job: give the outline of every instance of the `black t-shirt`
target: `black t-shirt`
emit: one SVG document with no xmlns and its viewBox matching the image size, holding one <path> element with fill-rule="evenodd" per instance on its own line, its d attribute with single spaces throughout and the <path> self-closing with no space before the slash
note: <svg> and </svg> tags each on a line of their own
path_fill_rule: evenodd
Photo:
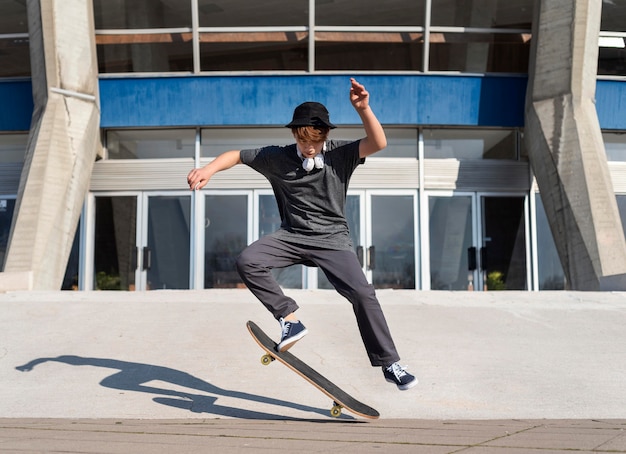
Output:
<svg viewBox="0 0 626 454">
<path fill-rule="evenodd" d="M 302 159 L 298 156 L 295 144 L 287 146 L 271 146 L 255 149 L 247 149 L 240 152 L 241 161 L 266 177 L 272 186 L 277 201 L 282 223 L 281 228 L 272 235 L 280 239 L 297 244 L 329 249 L 353 249 L 345 213 L 346 195 L 350 178 L 358 165 L 365 161 L 359 157 L 359 141 L 350 142 L 330 140 L 326 142 L 326 150 L 324 154 L 324 166 L 320 169 L 315 168 L 308 172 L 302 168 Z"/>
</svg>

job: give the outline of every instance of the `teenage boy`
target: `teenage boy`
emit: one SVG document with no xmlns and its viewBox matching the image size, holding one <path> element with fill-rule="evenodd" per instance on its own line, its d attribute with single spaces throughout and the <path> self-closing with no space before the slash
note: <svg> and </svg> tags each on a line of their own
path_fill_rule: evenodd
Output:
<svg viewBox="0 0 626 454">
<path fill-rule="evenodd" d="M 365 158 L 384 148 L 387 144 L 384 130 L 369 105 L 369 94 L 363 85 L 351 78 L 350 101 L 361 119 L 366 137 L 356 141 L 327 140 L 330 130 L 337 127 L 330 122 L 328 110 L 318 102 L 306 102 L 295 108 L 291 122 L 285 126 L 290 128 L 296 143 L 288 146 L 269 146 L 253 149 L 226 151 L 202 168 L 192 170 L 187 178 L 191 190 L 202 189 L 214 174 L 240 164 L 246 164 L 266 177 L 272 185 L 282 222 L 279 230 L 258 240 L 246 248 L 237 259 L 237 269 L 242 279 L 249 289 L 280 323 L 282 333 L 277 349 L 285 352 L 309 332 L 295 315 L 298 305 L 293 299 L 285 295 L 271 273 L 272 268 L 282 268 L 296 264 L 314 265 L 320 268 L 337 291 L 352 303 L 360 334 L 372 366 L 382 367 L 385 379 L 403 391 L 417 385 L 417 379 L 399 364 L 399 357 L 373 286 L 368 283 L 354 250 L 345 216 L 345 202 L 350 177 L 358 165 L 364 162 Z"/>
</svg>

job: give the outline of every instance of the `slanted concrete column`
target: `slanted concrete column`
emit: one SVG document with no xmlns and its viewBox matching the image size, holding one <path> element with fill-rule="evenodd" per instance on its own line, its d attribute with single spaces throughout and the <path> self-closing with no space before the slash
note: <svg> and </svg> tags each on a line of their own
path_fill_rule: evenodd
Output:
<svg viewBox="0 0 626 454">
<path fill-rule="evenodd" d="M 94 161 L 101 147 L 99 133 L 100 113 L 98 95 L 98 77 L 92 2 L 83 0 L 27 0 L 33 91 L 35 105 L 25 163 L 22 174 L 5 264 L 6 273 L 32 272 L 32 288 L 38 290 L 56 290 L 60 288 L 91 176 Z"/>
<path fill-rule="evenodd" d="M 570 287 L 576 290 L 599 290 L 604 277 L 626 273 L 626 245 L 608 167 L 595 105 L 595 96 L 601 4 L 599 0 L 536 0 L 526 108 L 525 142 L 560 258 Z"/>
</svg>

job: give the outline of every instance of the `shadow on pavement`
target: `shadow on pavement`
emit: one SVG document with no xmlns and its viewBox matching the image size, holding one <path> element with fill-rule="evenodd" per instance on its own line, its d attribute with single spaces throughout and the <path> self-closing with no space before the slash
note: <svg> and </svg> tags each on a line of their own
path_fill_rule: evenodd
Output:
<svg viewBox="0 0 626 454">
<path fill-rule="evenodd" d="M 54 358 L 38 358 L 15 368 L 20 371 L 25 372 L 31 371 L 38 365 L 49 362 L 57 362 L 75 366 L 91 366 L 117 370 L 119 371 L 103 379 L 99 384 L 105 387 L 120 390 L 146 393 L 157 395 L 152 399 L 156 403 L 182 409 L 186 409 L 195 413 L 208 413 L 216 415 L 244 419 L 263 419 L 302 420 L 298 418 L 285 417 L 280 415 L 218 405 L 218 397 L 222 396 L 282 407 L 286 407 L 306 412 L 311 412 L 328 415 L 328 410 L 298 404 L 286 401 L 238 391 L 223 389 L 187 373 L 167 367 L 102 358 L 90 358 L 68 355 L 64 355 Z M 208 394 L 187 393 L 168 388 L 145 385 L 154 381 L 163 382 Z M 342 415 L 342 419 L 354 420 L 351 416 Z"/>
</svg>

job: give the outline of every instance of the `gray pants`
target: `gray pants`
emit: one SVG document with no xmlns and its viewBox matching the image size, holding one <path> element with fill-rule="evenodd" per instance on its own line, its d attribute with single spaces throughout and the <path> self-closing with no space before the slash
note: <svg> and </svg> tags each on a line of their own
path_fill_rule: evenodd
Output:
<svg viewBox="0 0 626 454">
<path fill-rule="evenodd" d="M 285 267 L 297 264 L 315 265 L 323 271 L 334 288 L 352 304 L 361 336 L 372 366 L 385 366 L 400 360 L 373 286 L 368 283 L 355 252 L 348 250 L 336 250 L 309 248 L 282 241 L 270 236 L 265 236 L 247 247 L 237 259 L 237 269 L 243 281 L 250 290 L 273 315 L 277 319 L 284 317 L 298 309 L 297 302 L 285 295 L 271 273 L 271 269 Z"/>
</svg>

